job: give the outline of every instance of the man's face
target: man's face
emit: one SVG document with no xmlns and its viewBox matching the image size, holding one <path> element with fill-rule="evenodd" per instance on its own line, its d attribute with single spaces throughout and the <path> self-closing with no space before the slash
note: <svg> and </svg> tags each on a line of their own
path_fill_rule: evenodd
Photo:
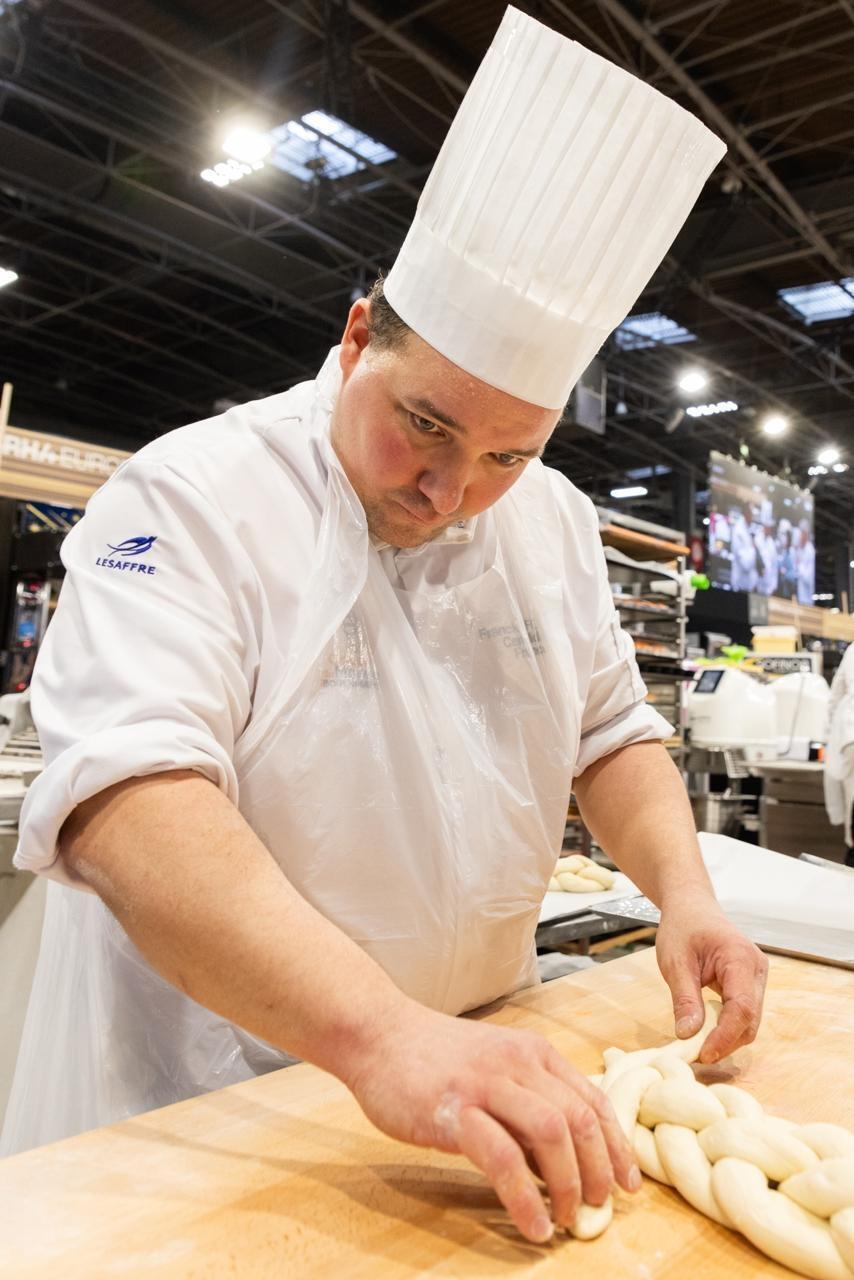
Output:
<svg viewBox="0 0 854 1280">
<path fill-rule="evenodd" d="M 415 547 L 432 539 L 451 524 L 471 518 L 497 501 L 520 476 L 529 458 L 540 455 L 560 415 L 501 392 L 466 373 L 412 333 L 398 350 L 378 350 L 369 344 L 367 327 L 368 303 L 363 299 L 352 307 L 341 348 L 342 388 L 332 421 L 332 442 L 347 475 L 366 512 L 370 533 L 396 547 Z"/>
</svg>

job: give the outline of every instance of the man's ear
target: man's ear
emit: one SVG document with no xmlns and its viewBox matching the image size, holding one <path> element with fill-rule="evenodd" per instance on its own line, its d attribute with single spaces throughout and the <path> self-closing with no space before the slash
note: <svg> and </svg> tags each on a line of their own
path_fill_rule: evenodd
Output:
<svg viewBox="0 0 854 1280">
<path fill-rule="evenodd" d="M 367 298 L 361 298 L 352 305 L 341 341 L 339 363 L 345 377 L 352 373 L 369 343 L 370 338 L 369 329 L 370 303 Z"/>
</svg>

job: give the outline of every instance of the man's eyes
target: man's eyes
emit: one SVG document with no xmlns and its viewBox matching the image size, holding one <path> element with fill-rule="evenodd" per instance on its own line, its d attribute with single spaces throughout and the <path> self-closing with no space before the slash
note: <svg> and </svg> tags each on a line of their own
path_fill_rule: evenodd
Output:
<svg viewBox="0 0 854 1280">
<path fill-rule="evenodd" d="M 443 428 L 430 420 L 410 412 L 409 417 L 411 423 L 419 433 L 434 436 L 444 434 Z M 491 455 L 500 467 L 507 469 L 522 463 L 524 460 L 516 455 L 504 453 L 495 453 Z"/>
<path fill-rule="evenodd" d="M 414 414 L 410 414 L 410 418 L 416 429 L 425 434 L 432 434 L 441 433 L 441 428 L 436 424 L 429 420 Z"/>
</svg>

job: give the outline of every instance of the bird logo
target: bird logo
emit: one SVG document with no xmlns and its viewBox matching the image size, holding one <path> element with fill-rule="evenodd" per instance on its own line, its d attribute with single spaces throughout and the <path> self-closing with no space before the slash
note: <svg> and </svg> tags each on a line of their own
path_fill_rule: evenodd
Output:
<svg viewBox="0 0 854 1280">
<path fill-rule="evenodd" d="M 107 544 L 113 551 L 125 557 L 144 554 L 151 550 L 154 543 L 157 539 L 156 535 L 150 536 L 138 536 L 127 539 L 115 546 Z"/>
</svg>

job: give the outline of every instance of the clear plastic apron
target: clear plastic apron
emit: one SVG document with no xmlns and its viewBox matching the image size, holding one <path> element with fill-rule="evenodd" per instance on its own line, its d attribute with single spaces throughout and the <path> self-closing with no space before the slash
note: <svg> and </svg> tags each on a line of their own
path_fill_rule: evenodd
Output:
<svg viewBox="0 0 854 1280">
<path fill-rule="evenodd" d="M 534 940 L 538 911 L 562 838 L 580 725 L 579 658 L 590 621 L 568 619 L 563 541 L 548 478 L 537 462 L 483 519 L 495 521 L 494 553 L 473 579 L 443 590 L 409 591 L 393 585 L 367 535 L 364 512 L 332 456 L 308 590 L 274 696 L 256 708 L 235 755 L 242 812 L 299 892 L 379 963 L 403 990 L 432 1007 L 456 1014 L 536 981 Z M 50 883 L 42 945 L 0 1152 L 9 1153 L 242 1080 L 288 1062 L 288 1057 L 197 1004 L 157 975 L 97 897 Z"/>
<path fill-rule="evenodd" d="M 291 663 L 277 696 L 250 725 L 239 746 L 240 805 L 244 814 L 303 896 L 376 959 L 402 989 L 426 1004 L 456 1014 L 535 981 L 534 936 L 539 909 L 562 839 L 580 728 L 572 648 L 567 630 L 562 549 L 549 481 L 537 464 L 486 518 L 496 521 L 493 561 L 472 580 L 449 588 L 412 592 L 394 587 L 367 535 L 361 510 L 333 461 L 313 577 Z"/>
</svg>

